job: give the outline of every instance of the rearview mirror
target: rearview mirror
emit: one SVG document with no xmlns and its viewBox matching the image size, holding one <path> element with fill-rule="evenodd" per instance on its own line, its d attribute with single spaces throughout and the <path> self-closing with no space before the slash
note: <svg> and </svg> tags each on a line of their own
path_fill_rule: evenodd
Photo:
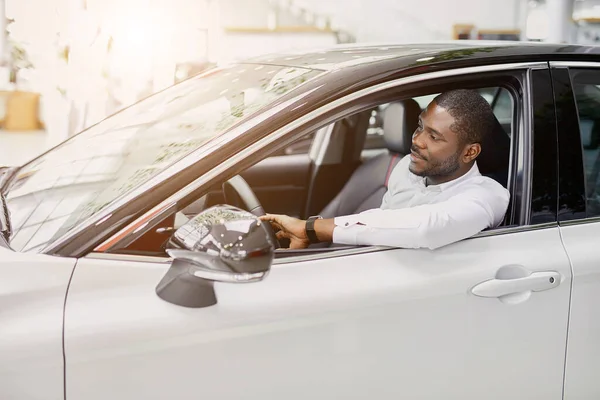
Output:
<svg viewBox="0 0 600 400">
<path fill-rule="evenodd" d="M 175 231 L 168 243 L 166 251 L 174 260 L 169 270 L 158 285 L 156 291 L 158 296 L 171 303 L 188 307 L 204 307 L 212 305 L 217 302 L 212 282 L 246 283 L 262 280 L 269 272 L 274 253 L 274 246 L 264 224 L 253 214 L 232 206 L 223 205 L 209 208 L 199 214 Z"/>
</svg>

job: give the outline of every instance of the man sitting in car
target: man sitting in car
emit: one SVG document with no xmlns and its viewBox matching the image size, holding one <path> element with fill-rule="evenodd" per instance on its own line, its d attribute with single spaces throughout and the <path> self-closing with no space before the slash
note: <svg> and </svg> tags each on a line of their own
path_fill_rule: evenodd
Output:
<svg viewBox="0 0 600 400">
<path fill-rule="evenodd" d="M 474 90 L 454 90 L 438 95 L 420 115 L 418 126 L 412 137 L 411 154 L 403 158 L 393 170 L 380 208 L 365 211 L 358 214 L 326 219 L 311 217 L 306 221 L 283 215 L 268 214 L 260 218 L 271 223 L 278 231 L 276 237 L 289 239 L 291 249 L 307 248 L 311 243 L 324 242 L 354 245 L 384 245 L 407 248 L 425 248 L 434 249 L 470 237 L 487 228 L 496 227 L 502 222 L 509 203 L 509 192 L 495 180 L 481 175 L 476 163 L 484 136 L 493 130 L 495 118 L 489 103 Z"/>
</svg>

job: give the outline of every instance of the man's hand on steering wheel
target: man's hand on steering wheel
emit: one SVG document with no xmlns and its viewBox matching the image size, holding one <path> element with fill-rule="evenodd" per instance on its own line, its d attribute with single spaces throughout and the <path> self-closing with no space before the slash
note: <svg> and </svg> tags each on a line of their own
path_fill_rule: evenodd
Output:
<svg viewBox="0 0 600 400">
<path fill-rule="evenodd" d="M 306 221 L 284 215 L 268 214 L 259 217 L 262 221 L 266 221 L 272 224 L 273 228 L 280 230 L 276 234 L 277 239 L 286 238 L 290 240 L 290 249 L 303 249 L 309 246 L 310 242 L 306 234 Z"/>
</svg>

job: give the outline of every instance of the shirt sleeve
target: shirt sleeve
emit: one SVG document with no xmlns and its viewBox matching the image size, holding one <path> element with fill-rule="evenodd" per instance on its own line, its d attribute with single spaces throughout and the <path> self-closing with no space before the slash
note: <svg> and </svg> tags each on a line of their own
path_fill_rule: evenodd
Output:
<svg viewBox="0 0 600 400">
<path fill-rule="evenodd" d="M 443 202 L 400 209 L 374 209 L 358 214 L 334 218 L 333 243 L 356 245 L 382 245 L 407 248 L 424 248 L 435 249 L 474 235 L 486 228 L 497 226 L 503 220 L 509 201 L 509 192 L 499 185 L 492 188 L 473 187 Z"/>
</svg>

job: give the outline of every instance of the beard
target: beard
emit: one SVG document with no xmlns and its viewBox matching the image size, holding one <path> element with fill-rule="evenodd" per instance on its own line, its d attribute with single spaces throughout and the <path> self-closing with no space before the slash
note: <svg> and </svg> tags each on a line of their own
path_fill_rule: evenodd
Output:
<svg viewBox="0 0 600 400">
<path fill-rule="evenodd" d="M 428 164 L 426 168 L 420 171 L 414 171 L 409 165 L 409 170 L 414 174 L 421 177 L 428 177 L 433 178 L 444 177 L 452 174 L 457 171 L 460 167 L 459 158 L 460 152 L 458 152 L 450 156 L 445 159 L 441 160 L 437 160 L 425 159 Z"/>
</svg>

